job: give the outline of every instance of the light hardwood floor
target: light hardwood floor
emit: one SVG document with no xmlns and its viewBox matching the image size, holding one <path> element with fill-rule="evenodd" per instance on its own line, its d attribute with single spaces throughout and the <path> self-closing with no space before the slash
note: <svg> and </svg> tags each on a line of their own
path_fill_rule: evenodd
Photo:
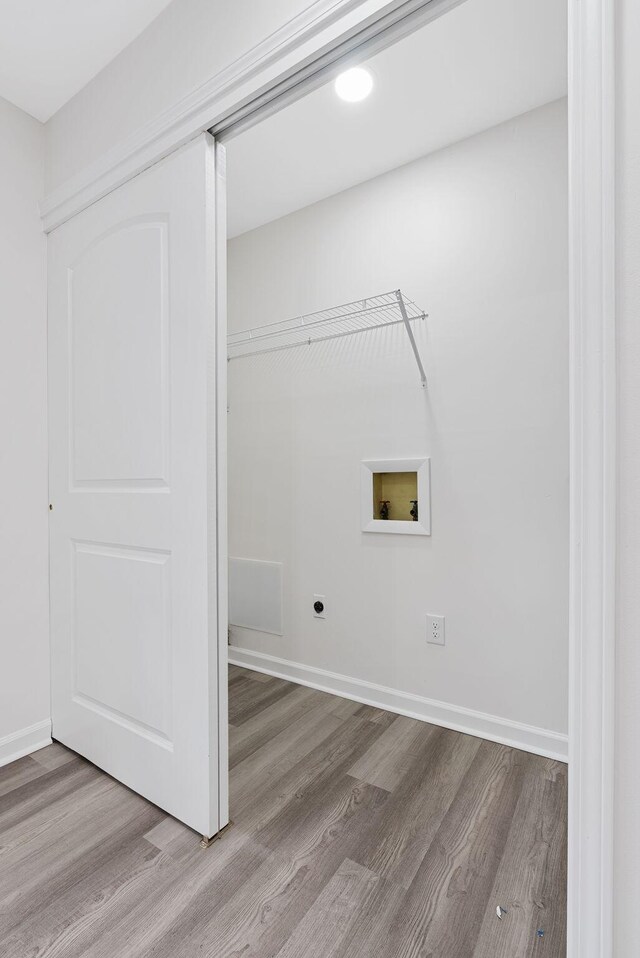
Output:
<svg viewBox="0 0 640 958">
<path fill-rule="evenodd" d="M 208 849 L 199 848 L 198 836 L 60 745 L 53 745 L 0 770 L 0 956 L 10 958 L 362 958 L 564 958 L 566 945 L 566 765 L 236 668 L 230 669 L 232 827 Z M 498 904 L 507 910 L 501 921 L 495 916 Z"/>
</svg>

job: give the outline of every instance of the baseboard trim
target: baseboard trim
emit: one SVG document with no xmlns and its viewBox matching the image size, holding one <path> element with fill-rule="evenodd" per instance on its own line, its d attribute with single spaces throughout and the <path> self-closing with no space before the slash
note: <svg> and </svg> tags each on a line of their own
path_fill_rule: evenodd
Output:
<svg viewBox="0 0 640 958">
<path fill-rule="evenodd" d="M 0 767 L 8 764 L 31 753 L 51 744 L 51 721 L 48 719 L 0 738 Z"/>
<path fill-rule="evenodd" d="M 231 646 L 229 650 L 228 663 L 264 673 L 379 708 L 560 761 L 568 762 L 568 737 L 563 734 L 420 696 L 250 650 Z"/>
</svg>

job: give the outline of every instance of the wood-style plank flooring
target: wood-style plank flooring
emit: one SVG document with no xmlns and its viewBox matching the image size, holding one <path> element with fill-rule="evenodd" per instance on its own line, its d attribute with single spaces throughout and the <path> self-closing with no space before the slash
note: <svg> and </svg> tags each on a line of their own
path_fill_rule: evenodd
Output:
<svg viewBox="0 0 640 958">
<path fill-rule="evenodd" d="M 230 668 L 231 826 L 220 841 L 203 851 L 198 836 L 60 745 L 53 745 L 0 770 L 0 956 L 8 958 L 380 958 L 564 958 L 566 946 L 566 765 L 237 668 Z M 495 914 L 498 904 L 507 910 L 500 921 Z"/>
</svg>

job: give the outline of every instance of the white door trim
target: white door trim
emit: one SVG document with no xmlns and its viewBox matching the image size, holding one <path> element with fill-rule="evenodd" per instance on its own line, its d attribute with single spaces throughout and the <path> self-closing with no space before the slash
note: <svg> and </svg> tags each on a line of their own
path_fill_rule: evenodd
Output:
<svg viewBox="0 0 640 958">
<path fill-rule="evenodd" d="M 569 0 L 569 87 L 570 307 L 571 548 L 570 565 L 569 862 L 568 958 L 613 958 L 612 888 L 613 854 L 614 694 L 616 554 L 616 437 L 617 401 L 615 339 L 615 167 L 614 0 Z"/>
<path fill-rule="evenodd" d="M 215 160 L 215 182 L 210 184 L 211 198 L 215 208 L 214 235 L 208 239 L 212 244 L 211 255 L 215 263 L 215 288 L 213 292 L 215 327 L 209 331 L 207 363 L 209 372 L 208 393 L 208 542 L 210 646 L 216 650 L 210 663 L 218 682 L 217 696 L 218 708 L 217 715 L 211 714 L 211 720 L 216 726 L 211 735 L 217 734 L 218 765 L 218 804 L 220 827 L 225 827 L 229 821 L 229 774 L 228 681 L 228 567 L 227 442 L 227 280 L 226 157 L 225 147 L 214 140 Z"/>
<path fill-rule="evenodd" d="M 612 958 L 613 705 L 615 625 L 616 430 L 614 170 L 614 0 L 567 0 L 569 13 L 570 186 L 571 438 L 571 549 L 569 888 L 569 958 Z M 52 229 L 207 128 L 223 133 L 230 118 L 246 117 L 251 110 L 264 111 L 283 96 L 297 96 L 314 84 L 312 73 L 350 50 L 371 51 L 371 44 L 389 42 L 428 19 L 442 14 L 461 0 L 316 0 L 300 15 L 109 152 L 46 198 L 41 207 L 45 231 Z"/>
</svg>

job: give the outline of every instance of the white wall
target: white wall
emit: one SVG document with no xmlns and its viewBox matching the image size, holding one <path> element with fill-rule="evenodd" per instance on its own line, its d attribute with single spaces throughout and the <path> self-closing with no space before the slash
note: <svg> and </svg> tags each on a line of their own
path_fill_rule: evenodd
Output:
<svg viewBox="0 0 640 958">
<path fill-rule="evenodd" d="M 640 44 L 640 6 L 636 0 L 618 0 L 618 92 L 617 108 L 618 154 L 617 182 L 618 296 L 617 310 L 619 362 L 619 536 L 616 718 L 615 839 L 614 908 L 615 938 L 614 953 L 617 958 L 635 958 L 638 953 L 638 926 L 637 907 L 640 900 L 640 636 L 640 116 L 638 110 L 637 93 L 640 88 L 640 63 L 637 52 Z"/>
<path fill-rule="evenodd" d="M 39 218 L 38 201 L 43 191 L 43 125 L 0 98 L 0 499 L 2 506 L 0 513 L 0 763 L 7 757 L 48 737 L 49 704 L 47 456 L 46 433 L 46 245 Z"/>
<path fill-rule="evenodd" d="M 404 334 L 398 329 L 230 363 L 229 436 L 230 555 L 285 563 L 285 635 L 281 637 L 234 628 L 232 644 L 562 734 L 567 729 L 568 489 L 567 153 L 566 100 L 561 100 L 232 240 L 229 245 L 229 314 L 231 329 L 260 324 L 400 287 L 431 314 L 418 331 L 430 385 L 425 395 Z M 431 456 L 433 535 L 429 538 L 368 535 L 360 532 L 360 460 Z M 446 648 L 426 645 L 426 612 L 446 615 Z M 313 592 L 327 595 L 327 621 L 316 621 L 310 612 Z"/>
<path fill-rule="evenodd" d="M 149 121 L 153 120 L 271 34 L 297 14 L 313 5 L 309 0 L 269 0 L 263 3 L 252 0 L 175 0 L 117 57 L 49 120 L 46 126 L 47 148 L 46 190 L 57 186 Z"/>
</svg>

